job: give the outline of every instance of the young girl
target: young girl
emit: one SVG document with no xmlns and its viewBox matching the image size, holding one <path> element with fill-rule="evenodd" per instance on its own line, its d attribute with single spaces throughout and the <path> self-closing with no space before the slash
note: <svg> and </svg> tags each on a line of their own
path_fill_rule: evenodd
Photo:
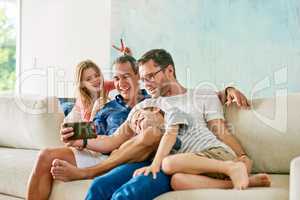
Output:
<svg viewBox="0 0 300 200">
<path fill-rule="evenodd" d="M 103 106 L 108 100 L 108 93 L 114 88 L 113 81 L 105 81 L 102 73 L 99 67 L 95 63 L 90 60 L 84 60 L 79 63 L 76 67 L 76 73 L 75 77 L 76 85 L 76 90 L 77 96 L 75 104 L 72 110 L 68 115 L 64 121 L 91 121 L 96 114 Z"/>
</svg>

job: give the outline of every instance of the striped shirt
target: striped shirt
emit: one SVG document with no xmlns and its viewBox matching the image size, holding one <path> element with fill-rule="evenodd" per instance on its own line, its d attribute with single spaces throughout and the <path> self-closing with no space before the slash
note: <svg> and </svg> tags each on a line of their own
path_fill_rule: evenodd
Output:
<svg viewBox="0 0 300 200">
<path fill-rule="evenodd" d="M 129 114 L 128 119 L 130 121 L 132 114 L 138 109 L 142 109 L 148 107 L 158 107 L 165 112 L 165 126 L 177 125 L 180 124 L 181 126 L 178 133 L 178 137 L 181 141 L 181 148 L 175 153 L 196 152 L 202 151 L 205 149 L 213 147 L 224 147 L 227 151 L 234 152 L 227 145 L 222 142 L 208 129 L 207 122 L 216 119 L 224 119 L 223 109 L 217 95 L 214 91 L 200 89 L 202 90 L 189 90 L 184 94 L 167 97 L 162 97 L 147 99 L 135 106 Z"/>
</svg>

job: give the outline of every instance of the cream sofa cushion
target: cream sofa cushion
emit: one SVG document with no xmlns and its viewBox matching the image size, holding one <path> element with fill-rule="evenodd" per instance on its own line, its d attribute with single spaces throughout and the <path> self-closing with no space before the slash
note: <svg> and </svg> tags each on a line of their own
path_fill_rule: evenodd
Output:
<svg viewBox="0 0 300 200">
<path fill-rule="evenodd" d="M 154 199 L 156 200 L 180 200 L 184 199 L 193 200 L 213 200 L 217 199 L 232 200 L 254 200 L 252 199 L 259 200 L 288 200 L 288 189 L 289 175 L 272 175 L 272 187 L 268 188 L 249 188 L 246 190 L 236 190 L 228 189 L 230 190 L 222 189 L 200 189 L 194 190 L 169 192 L 162 195 Z"/>
<path fill-rule="evenodd" d="M 181 199 L 196 199 L 194 200 L 203 199 L 201 200 L 210 199 L 241 199 L 245 200 L 250 199 L 264 200 L 268 199 L 277 200 L 288 200 L 288 187 L 289 175 L 272 175 L 272 188 L 250 188 L 244 191 L 212 189 L 193 190 L 174 192 L 170 192 L 157 197 L 158 200 Z M 0 158 L 1 156 L 0 165 L 1 165 L 0 172 L 0 193 L 7 194 L 22 198 L 25 198 L 26 192 L 26 184 L 30 175 L 31 170 L 33 167 L 38 151 L 34 150 L 29 150 L 9 148 L 0 148 Z M 83 181 L 76 181 L 64 183 L 65 182 L 55 181 L 52 190 L 50 200 L 57 200 L 84 199 L 85 195 L 92 180 L 85 180 Z"/>
<path fill-rule="evenodd" d="M 67 200 L 84 199 L 84 197 L 85 197 L 89 187 L 92 182 L 92 180 L 81 180 L 83 181 L 64 182 L 59 181 L 55 181 L 53 187 L 49 200 Z"/>
<path fill-rule="evenodd" d="M 0 148 L 0 186 L 0 194 L 7 194 L 15 196 L 21 198 L 25 198 L 26 192 L 26 187 L 31 171 L 33 167 L 38 154 L 38 150 L 30 150 L 10 148 Z M 92 180 L 84 180 L 82 181 L 76 181 L 64 183 L 65 182 L 55 181 L 54 183 L 50 199 L 57 200 L 83 199 L 85 195 Z"/>
<path fill-rule="evenodd" d="M 63 112 L 60 110 L 57 98 L 53 97 L 43 98 L 21 96 L 23 97 L 15 97 L 9 94 L 9 96 L 0 96 L 0 108 L 1 112 L 0 119 L 1 123 L 0 130 L 0 146 L 20 148 L 39 149 L 49 147 L 61 146 L 62 144 L 59 139 L 59 133 L 60 125 L 64 117 Z"/>
<path fill-rule="evenodd" d="M 34 165 L 38 151 L 34 150 L 29 150 L 9 148 L 0 148 L 0 159 L 1 157 L 0 164 L 0 193 L 13 195 L 19 197 L 25 197 L 26 187 L 27 182 L 31 171 Z"/>
<path fill-rule="evenodd" d="M 228 126 L 239 140 L 246 151 L 253 160 L 254 162 L 254 171 L 273 173 L 289 173 L 289 162 L 295 157 L 300 155 L 300 113 L 298 108 L 300 104 L 300 94 L 291 94 L 286 97 L 281 96 L 281 97 L 272 98 L 256 99 L 251 102 L 252 106 L 252 110 L 240 110 L 235 106 L 231 106 L 226 109 L 226 118 L 228 122 Z"/>
</svg>

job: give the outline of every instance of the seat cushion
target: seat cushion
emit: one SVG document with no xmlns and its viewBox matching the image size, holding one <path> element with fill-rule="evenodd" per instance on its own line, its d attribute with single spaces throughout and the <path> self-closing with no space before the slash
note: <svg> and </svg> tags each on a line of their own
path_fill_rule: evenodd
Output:
<svg viewBox="0 0 300 200">
<path fill-rule="evenodd" d="M 59 181 L 55 181 L 53 187 L 49 200 L 83 200 L 86 195 L 86 193 L 89 187 L 92 182 L 92 180 L 80 180 L 82 181 L 63 182 Z"/>
<path fill-rule="evenodd" d="M 14 196 L 22 198 L 25 198 L 27 182 L 35 162 L 38 151 L 34 150 L 30 150 L 7 148 L 0 148 L 0 158 L 1 156 L 0 165 L 0 193 Z M 288 200 L 288 175 L 272 175 L 272 188 L 253 188 L 243 191 L 212 189 L 195 190 L 175 192 L 170 192 L 157 198 L 158 200 L 179 199 L 221 199 L 219 198 L 226 199 L 253 199 L 253 195 L 257 200 L 261 199 L 265 200 L 269 199 L 276 200 Z M 50 198 L 52 200 L 60 199 L 58 200 L 79 200 L 84 199 L 87 190 L 92 180 L 86 180 L 82 181 L 76 181 L 64 183 L 65 182 L 55 181 Z"/>
<path fill-rule="evenodd" d="M 38 150 L 31 150 L 8 148 L 0 148 L 0 193 L 18 197 L 25 198 L 26 194 L 26 188 L 28 180 L 38 154 Z M 86 180 L 82 181 L 77 181 L 65 183 L 64 182 L 56 181 L 55 180 L 50 199 L 56 200 L 57 199 L 63 200 L 72 199 L 83 199 L 88 188 L 92 180 Z M 0 195 L 0 199 L 2 198 Z"/>
<path fill-rule="evenodd" d="M 230 190 L 212 189 L 202 189 L 183 191 L 177 191 L 169 192 L 158 197 L 154 200 L 179 200 L 183 199 L 194 200 L 200 200 L 198 199 L 205 200 L 217 199 L 232 200 L 254 200 L 252 199 L 259 200 L 288 200 L 288 189 L 289 175 L 271 175 L 272 183 L 272 187 L 268 188 L 250 188 L 246 190 L 241 191 L 229 189 Z"/>
<path fill-rule="evenodd" d="M 0 186 L 0 193 L 1 193 L 24 198 L 26 191 L 26 186 L 30 173 L 35 161 L 36 156 L 39 151 L 33 150 L 16 149 L 10 148 L 0 148 Z"/>
</svg>

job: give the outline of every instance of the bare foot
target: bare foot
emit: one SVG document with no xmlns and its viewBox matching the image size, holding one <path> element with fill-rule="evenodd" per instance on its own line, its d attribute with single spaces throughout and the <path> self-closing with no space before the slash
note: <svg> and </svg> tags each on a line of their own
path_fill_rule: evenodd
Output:
<svg viewBox="0 0 300 200">
<path fill-rule="evenodd" d="M 58 180 L 64 181 L 65 182 L 69 181 L 76 180 L 84 179 L 84 174 L 82 170 L 63 160 L 55 159 L 52 163 L 51 172 L 53 179 Z"/>
<path fill-rule="evenodd" d="M 271 180 L 269 175 L 267 174 L 258 174 L 254 175 L 253 174 L 250 178 L 249 176 L 249 187 L 270 187 L 271 185 Z"/>
<path fill-rule="evenodd" d="M 249 179 L 246 166 L 245 165 L 243 162 L 231 162 L 230 165 L 231 165 L 229 169 L 228 174 L 231 179 L 234 186 L 234 189 L 239 189 L 237 190 L 245 189 L 247 188 L 249 183 Z"/>
</svg>

